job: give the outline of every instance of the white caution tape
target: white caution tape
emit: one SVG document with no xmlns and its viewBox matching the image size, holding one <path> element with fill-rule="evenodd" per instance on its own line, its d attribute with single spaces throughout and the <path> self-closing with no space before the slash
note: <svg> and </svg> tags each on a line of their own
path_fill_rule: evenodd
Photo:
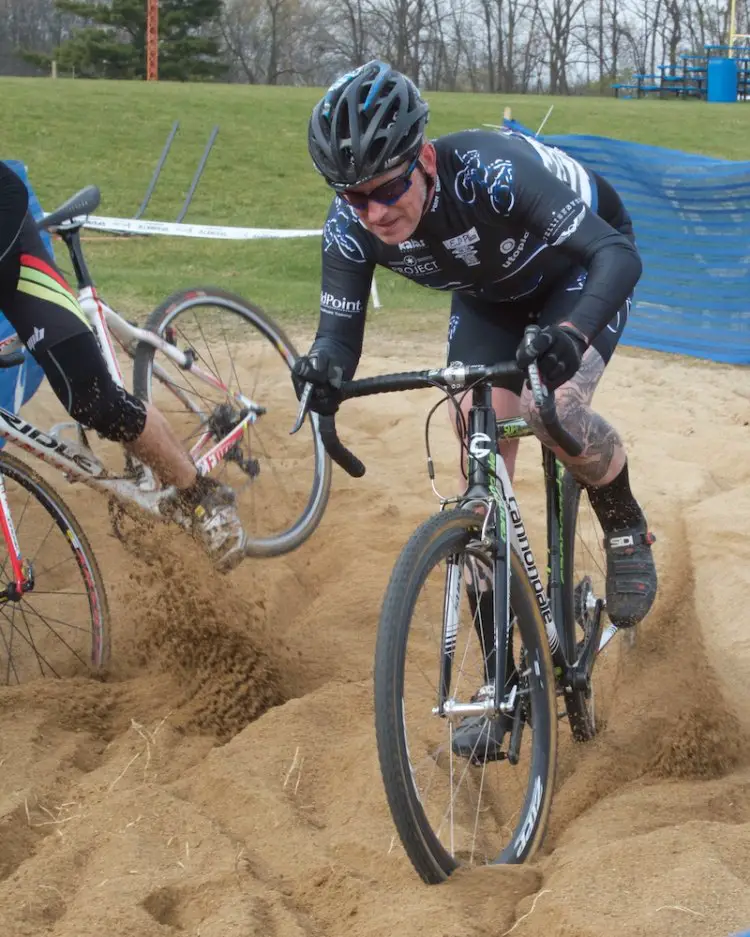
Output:
<svg viewBox="0 0 750 937">
<path fill-rule="evenodd" d="M 186 237 L 232 240 L 246 240 L 268 238 L 287 238 L 319 236 L 323 233 L 322 229 L 278 229 L 248 228 L 190 224 L 97 216 L 91 214 L 83 224 L 85 228 L 113 233 L 124 233 L 150 235 L 166 235 Z M 372 277 L 371 290 L 374 306 L 379 309 L 381 305 L 374 276 Z"/>
<path fill-rule="evenodd" d="M 85 228 L 114 233 L 124 233 L 150 235 L 164 235 L 199 238 L 207 238 L 231 240 L 244 240 L 266 238 L 288 238 L 318 236 L 322 236 L 322 229 L 278 229 L 250 228 L 203 225 L 121 218 L 106 217 L 90 215 L 83 224 Z"/>
</svg>

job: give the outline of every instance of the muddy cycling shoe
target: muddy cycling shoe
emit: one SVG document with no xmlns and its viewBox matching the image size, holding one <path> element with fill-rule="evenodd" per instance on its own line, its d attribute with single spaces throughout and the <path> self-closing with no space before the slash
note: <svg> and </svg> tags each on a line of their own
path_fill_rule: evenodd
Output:
<svg viewBox="0 0 750 937">
<path fill-rule="evenodd" d="M 513 714 L 501 714 L 497 719 L 491 720 L 484 716 L 470 716 L 463 719 L 453 733 L 452 748 L 455 755 L 470 760 L 476 764 L 481 764 L 497 760 L 502 756 L 502 745 L 505 734 L 513 727 Z M 494 684 L 488 684 L 481 687 L 471 699 L 472 702 L 484 701 L 494 696 Z"/>
<path fill-rule="evenodd" d="M 176 505 L 188 519 L 191 531 L 202 543 L 206 551 L 219 571 L 228 572 L 244 558 L 246 536 L 236 509 L 236 498 L 233 489 L 203 475 L 190 489 L 179 492 L 176 498 Z"/>
<path fill-rule="evenodd" d="M 607 561 L 606 593 L 607 613 L 611 622 L 618 627 L 632 627 L 641 621 L 649 611 L 656 597 L 658 580 L 651 548 L 656 539 L 644 523 L 636 527 L 616 531 L 606 536 L 604 542 Z"/>
</svg>

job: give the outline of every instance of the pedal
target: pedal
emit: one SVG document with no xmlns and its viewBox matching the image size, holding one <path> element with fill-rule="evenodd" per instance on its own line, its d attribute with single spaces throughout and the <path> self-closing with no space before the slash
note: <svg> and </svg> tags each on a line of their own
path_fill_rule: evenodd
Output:
<svg viewBox="0 0 750 937">
<path fill-rule="evenodd" d="M 576 584 L 574 591 L 574 611 L 575 619 L 587 636 L 590 632 L 592 623 L 592 614 L 595 613 L 597 599 L 594 591 L 591 577 L 587 575 L 580 582 Z"/>
<path fill-rule="evenodd" d="M 84 454 L 98 462 L 92 451 L 85 431 L 81 424 L 76 422 L 61 422 L 56 424 L 49 430 L 48 435 L 67 446 L 73 446 L 75 450 L 78 454 Z M 64 438 L 63 434 L 67 429 L 75 434 L 75 439 L 71 439 L 70 437 Z"/>
<path fill-rule="evenodd" d="M 482 754 L 474 754 L 468 759 L 471 765 L 475 767 L 481 767 L 487 764 L 500 761 L 507 760 L 508 756 L 507 752 L 499 747 L 495 747 Z"/>
</svg>

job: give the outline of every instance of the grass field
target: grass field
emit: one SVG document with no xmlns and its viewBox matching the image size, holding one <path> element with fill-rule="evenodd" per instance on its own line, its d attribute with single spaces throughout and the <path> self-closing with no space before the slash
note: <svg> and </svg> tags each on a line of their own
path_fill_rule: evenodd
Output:
<svg viewBox="0 0 750 937">
<path fill-rule="evenodd" d="M 130 217 L 136 212 L 174 120 L 182 124 L 147 214 L 151 218 L 168 221 L 177 215 L 212 127 L 219 125 L 219 134 L 186 222 L 265 227 L 321 227 L 330 195 L 311 165 L 306 148 L 307 115 L 322 89 L 215 85 L 2 78 L 0 84 L 4 121 L 0 158 L 23 160 L 46 211 L 85 185 L 95 182 L 103 192 L 99 214 Z M 86 239 L 87 256 L 94 278 L 111 305 L 141 316 L 172 291 L 187 285 L 213 283 L 244 294 L 282 321 L 305 319 L 313 329 L 318 313 L 320 241 L 316 238 L 277 241 L 223 242 L 168 238 L 102 240 L 93 234 Z M 748 158 L 750 106 L 668 101 L 621 101 L 597 98 L 561 98 L 431 93 L 430 135 L 501 121 L 503 106 L 510 105 L 516 118 L 536 129 L 551 104 L 555 106 L 544 133 L 590 133 L 735 159 Z M 445 308 L 447 298 L 379 270 L 376 279 L 385 308 L 373 314 L 379 316 L 411 314 Z M 57 255 L 67 272 L 67 260 L 59 248 Z"/>
</svg>

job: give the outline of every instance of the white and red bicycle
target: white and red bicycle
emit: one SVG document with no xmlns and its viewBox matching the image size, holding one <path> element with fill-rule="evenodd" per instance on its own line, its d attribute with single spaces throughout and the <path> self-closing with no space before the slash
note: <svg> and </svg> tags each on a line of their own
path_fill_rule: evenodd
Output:
<svg viewBox="0 0 750 937">
<path fill-rule="evenodd" d="M 317 415 L 308 415 L 308 432 L 292 439 L 287 432 L 298 406 L 288 371 L 298 354 L 284 332 L 258 308 L 230 292 L 213 288 L 188 289 L 173 294 L 152 312 L 141 329 L 109 307 L 97 293 L 84 257 L 80 233 L 87 217 L 99 205 L 100 190 L 90 185 L 40 221 L 39 226 L 60 237 L 68 250 L 76 279 L 79 301 L 95 332 L 114 379 L 124 384 L 118 352 L 133 363 L 133 393 L 159 407 L 190 451 L 200 473 L 210 473 L 233 488 L 247 537 L 246 556 L 277 556 L 298 547 L 315 530 L 326 508 L 331 476 L 330 461 L 321 442 Z M 0 453 L 0 528 L 8 550 L 0 572 L 0 684 L 21 683 L 33 677 L 99 671 L 108 661 L 110 646 L 108 606 L 104 584 L 91 546 L 73 514 L 50 483 L 3 449 Z M 58 423 L 45 433 L 18 415 L 0 407 L 0 436 L 60 471 L 69 482 L 80 482 L 107 495 L 115 532 L 120 534 L 123 516 L 134 509 L 164 520 L 161 508 L 174 492 L 162 486 L 150 469 L 126 453 L 121 472 L 107 466 L 112 460 L 94 452 L 84 428 L 75 422 Z M 13 335 L 0 343 L 0 368 L 16 367 L 25 361 L 20 340 Z"/>
</svg>

